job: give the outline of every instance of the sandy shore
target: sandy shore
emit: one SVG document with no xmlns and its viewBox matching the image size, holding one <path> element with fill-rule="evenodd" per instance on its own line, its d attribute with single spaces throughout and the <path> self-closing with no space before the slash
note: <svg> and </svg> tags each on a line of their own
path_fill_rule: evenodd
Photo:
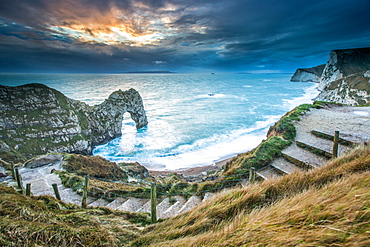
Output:
<svg viewBox="0 0 370 247">
<path fill-rule="evenodd" d="M 216 162 L 212 165 L 202 166 L 198 167 L 194 167 L 186 169 L 170 170 L 157 171 L 149 170 L 150 175 L 152 176 L 167 175 L 171 173 L 175 173 L 180 174 L 184 176 L 191 177 L 200 177 L 206 175 L 207 172 L 221 169 L 227 162 L 233 158 L 234 157 L 230 157 Z"/>
</svg>

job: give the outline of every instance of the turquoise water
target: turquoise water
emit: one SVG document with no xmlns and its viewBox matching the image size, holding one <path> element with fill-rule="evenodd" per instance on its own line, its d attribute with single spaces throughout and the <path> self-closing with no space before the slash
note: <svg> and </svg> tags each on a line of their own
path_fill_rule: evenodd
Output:
<svg viewBox="0 0 370 247">
<path fill-rule="evenodd" d="M 85 102 L 90 105 L 100 104 L 112 92 L 119 89 L 126 90 L 134 87 L 142 96 L 149 123 L 147 127 L 136 130 L 134 123 L 126 113 L 123 125 L 122 136 L 106 144 L 95 148 L 94 155 L 99 155 L 116 162 L 127 162 L 136 161 L 152 169 L 177 169 L 211 164 L 217 161 L 251 149 L 257 145 L 265 136 L 268 128 L 289 110 L 302 103 L 312 103 L 311 99 L 317 95 L 316 84 L 289 82 L 290 74 L 111 74 L 0 74 L 0 84 L 11 86 L 21 85 L 27 83 L 42 83 L 60 91 L 69 97 Z"/>
</svg>

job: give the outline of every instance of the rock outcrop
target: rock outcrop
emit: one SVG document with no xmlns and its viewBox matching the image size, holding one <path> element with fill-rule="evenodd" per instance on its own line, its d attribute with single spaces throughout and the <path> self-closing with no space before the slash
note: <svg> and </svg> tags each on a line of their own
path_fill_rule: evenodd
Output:
<svg viewBox="0 0 370 247">
<path fill-rule="evenodd" d="M 350 105 L 354 106 L 359 105 L 370 104 L 370 70 L 366 71 L 367 72 L 356 73 L 334 81 L 328 83 L 316 98 L 315 100 L 323 101 L 332 102 Z"/>
<path fill-rule="evenodd" d="M 324 65 L 320 65 L 312 68 L 300 68 L 296 70 L 296 71 L 290 80 L 290 81 L 295 82 L 319 82 L 323 71 L 325 66 L 325 63 Z"/>
<path fill-rule="evenodd" d="M 68 98 L 60 92 L 41 84 L 28 84 L 23 86 L 13 87 L 0 86 L 0 139 L 9 147 L 28 157 L 39 154 L 44 154 L 48 152 L 61 152 L 87 154 L 91 154 L 93 148 L 97 145 L 103 144 L 121 135 L 122 122 L 124 113 L 128 111 L 135 122 L 138 129 L 148 124 L 144 109 L 142 99 L 138 92 L 132 88 L 126 91 L 120 90 L 112 93 L 102 104 L 94 106 L 90 106 L 82 102 Z"/>
<path fill-rule="evenodd" d="M 357 73 L 364 72 L 370 69 L 370 47 L 365 48 L 351 49 L 335 50 L 331 51 L 328 62 L 326 64 L 324 70 L 320 79 L 319 89 L 322 90 L 328 85 L 332 82 L 350 75 Z"/>
</svg>

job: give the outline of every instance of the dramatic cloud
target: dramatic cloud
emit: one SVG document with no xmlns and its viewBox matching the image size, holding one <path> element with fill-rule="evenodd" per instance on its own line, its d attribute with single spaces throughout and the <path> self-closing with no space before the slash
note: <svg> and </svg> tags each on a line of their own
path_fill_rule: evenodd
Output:
<svg viewBox="0 0 370 247">
<path fill-rule="evenodd" d="M 370 46 L 370 24 L 367 13 L 370 8 L 370 2 L 366 0 L 329 0 L 323 1 L 251 0 L 107 0 L 1 0 L 0 5 L 0 72 L 31 72 L 36 71 L 73 72 L 123 72 L 133 70 L 155 70 L 159 65 L 162 69 L 177 71 L 226 71 L 239 72 L 263 70 L 292 72 L 296 67 L 313 66 L 326 62 L 330 50 L 348 48 Z"/>
</svg>

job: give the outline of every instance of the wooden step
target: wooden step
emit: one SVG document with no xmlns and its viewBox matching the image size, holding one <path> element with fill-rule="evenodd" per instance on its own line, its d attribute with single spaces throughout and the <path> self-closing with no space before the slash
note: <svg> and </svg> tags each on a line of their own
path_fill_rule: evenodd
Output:
<svg viewBox="0 0 370 247">
<path fill-rule="evenodd" d="M 344 133 L 340 133 L 339 139 L 339 143 L 342 145 L 350 147 L 356 145 L 354 144 L 359 143 L 361 142 L 358 137 L 352 136 L 352 139 L 350 136 L 350 135 Z M 334 134 L 329 133 L 317 130 L 312 130 L 311 133 L 316 136 L 320 138 L 325 139 L 332 141 L 334 141 Z M 343 137 L 346 136 L 347 136 L 347 138 Z M 349 140 L 350 137 L 352 140 Z"/>
<path fill-rule="evenodd" d="M 297 143 L 294 143 L 282 151 L 282 154 L 284 158 L 293 164 L 301 168 L 306 170 L 308 169 L 320 167 L 324 164 L 325 164 L 327 160 L 312 153 L 304 149 L 300 148 L 295 144 Z"/>
<path fill-rule="evenodd" d="M 332 157 L 332 153 L 329 151 L 327 146 L 325 146 L 314 144 L 310 144 L 303 142 L 297 140 L 296 142 L 297 146 L 303 149 L 307 150 L 316 155 L 323 157 L 327 159 L 331 159 Z"/>
<path fill-rule="evenodd" d="M 135 212 L 141 208 L 144 207 L 142 206 L 150 200 L 146 199 L 143 199 L 131 197 L 122 204 L 116 208 L 117 210 L 124 211 Z"/>
<path fill-rule="evenodd" d="M 202 201 L 201 197 L 197 196 L 191 196 L 186 202 L 183 206 L 177 213 L 178 214 L 179 214 L 190 211 L 191 210 L 202 202 Z"/>
<path fill-rule="evenodd" d="M 161 219 L 165 218 L 164 217 L 164 213 L 168 208 L 172 206 L 168 197 L 166 197 L 166 198 L 162 200 L 158 205 L 157 203 L 157 217 Z"/>
<path fill-rule="evenodd" d="M 89 204 L 88 206 L 93 207 L 106 207 L 109 203 L 109 202 L 101 198 L 99 199 L 94 201 Z"/>
<path fill-rule="evenodd" d="M 117 197 L 116 199 L 107 205 L 106 206 L 107 208 L 114 209 L 114 210 L 121 205 L 127 200 L 127 198 Z"/>
<path fill-rule="evenodd" d="M 163 213 L 161 216 L 163 217 L 161 218 L 167 218 L 176 216 L 179 210 L 182 208 L 186 201 L 185 198 L 184 198 L 180 196 L 175 196 L 174 199 L 176 199 L 176 202 L 165 211 Z"/>
<path fill-rule="evenodd" d="M 257 171 L 256 170 L 256 174 L 262 178 L 262 179 L 267 180 L 272 178 L 279 177 L 280 175 L 274 168 L 270 166 L 267 166 Z"/>
<path fill-rule="evenodd" d="M 309 142 L 305 141 L 305 142 L 297 140 L 296 143 L 299 147 L 309 151 L 317 155 L 324 157 L 328 159 L 332 158 L 333 146 L 333 142 L 329 140 L 323 139 L 319 139 L 317 138 L 316 140 Z M 338 155 L 340 155 L 346 151 L 350 149 L 350 147 L 342 145 L 338 145 Z"/>
<path fill-rule="evenodd" d="M 300 169 L 300 168 L 286 160 L 287 159 L 282 158 L 278 158 L 276 159 L 269 165 L 278 171 L 280 171 L 281 175 L 289 174 L 295 171 L 301 170 Z"/>
<path fill-rule="evenodd" d="M 207 192 L 204 194 L 203 200 L 201 201 L 205 201 L 211 198 L 215 195 L 215 193 Z"/>
</svg>

